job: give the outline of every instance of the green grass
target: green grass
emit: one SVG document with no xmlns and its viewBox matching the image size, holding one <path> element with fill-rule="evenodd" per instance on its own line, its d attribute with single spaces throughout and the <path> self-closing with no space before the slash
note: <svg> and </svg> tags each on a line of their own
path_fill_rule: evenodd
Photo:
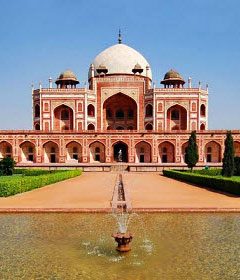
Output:
<svg viewBox="0 0 240 280">
<path fill-rule="evenodd" d="M 196 185 L 210 188 L 230 193 L 237 195 L 240 195 L 240 176 L 236 176 L 228 178 L 229 177 L 224 177 L 220 175 L 216 176 L 212 176 L 203 174 L 196 173 L 184 172 L 174 170 L 170 170 L 165 169 L 163 172 L 164 176 L 178 180 L 190 183 Z"/>
<path fill-rule="evenodd" d="M 21 174 L 14 175 L 10 176 L 0 176 L 0 197 L 5 197 L 28 191 L 61 181 L 78 176 L 82 174 L 82 170 L 79 169 L 75 170 L 59 170 L 49 173 L 44 172 L 41 174 L 40 170 L 32 172 L 28 170 L 27 175 Z M 31 174 L 35 174 L 35 176 L 28 176 Z"/>
</svg>

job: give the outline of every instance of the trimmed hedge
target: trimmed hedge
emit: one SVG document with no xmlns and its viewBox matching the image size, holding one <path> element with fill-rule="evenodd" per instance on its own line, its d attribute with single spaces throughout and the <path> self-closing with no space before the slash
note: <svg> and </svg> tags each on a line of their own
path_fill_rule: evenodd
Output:
<svg viewBox="0 0 240 280">
<path fill-rule="evenodd" d="M 240 195 L 240 181 L 237 180 L 233 178 L 229 178 L 220 176 L 212 176 L 204 175 L 193 173 L 183 172 L 172 170 L 163 170 L 163 174 L 168 177 L 190 183 L 205 187 L 207 187 L 226 192 L 231 193 L 236 195 Z"/>
<path fill-rule="evenodd" d="M 38 188 L 51 184 L 71 178 L 78 176 L 82 174 L 82 170 L 78 169 L 76 170 L 60 171 L 49 174 L 36 176 L 28 176 L 24 177 L 20 176 L 15 176 L 10 180 L 4 178 L 6 177 L 0 177 L 0 197 L 5 197 L 32 190 Z"/>
<path fill-rule="evenodd" d="M 214 169 L 208 169 L 194 170 L 193 173 L 198 174 L 212 176 L 221 176 L 222 169 L 212 168 Z"/>
</svg>

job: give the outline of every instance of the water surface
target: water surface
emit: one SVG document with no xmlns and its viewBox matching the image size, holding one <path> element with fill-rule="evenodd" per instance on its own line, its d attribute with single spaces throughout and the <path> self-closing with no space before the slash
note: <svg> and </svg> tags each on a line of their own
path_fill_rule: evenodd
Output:
<svg viewBox="0 0 240 280">
<path fill-rule="evenodd" d="M 107 279 L 160 279 L 189 280 L 240 279 L 240 214 L 234 214 L 146 214 L 139 214 L 134 216 L 130 224 L 130 230 L 136 235 L 131 243 L 132 251 L 122 256 L 115 250 L 116 244 L 111 235 L 116 228 L 115 220 L 111 215 L 99 214 L 68 214 L 9 214 L 0 215 L 0 279 L 39 279 Z"/>
</svg>

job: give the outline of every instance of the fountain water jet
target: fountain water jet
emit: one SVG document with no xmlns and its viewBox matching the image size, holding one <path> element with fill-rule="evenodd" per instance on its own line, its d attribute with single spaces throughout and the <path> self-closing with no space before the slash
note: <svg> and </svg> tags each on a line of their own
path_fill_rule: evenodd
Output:
<svg viewBox="0 0 240 280">
<path fill-rule="evenodd" d="M 122 170 L 121 166 L 122 162 L 122 155 L 121 150 L 119 150 L 118 157 L 118 161 L 120 162 L 118 176 L 117 174 L 117 179 L 114 190 L 112 205 L 113 215 L 115 218 L 117 222 L 119 230 L 118 232 L 112 234 L 112 236 L 118 244 L 116 250 L 120 252 L 127 252 L 131 250 L 131 248 L 129 244 L 133 238 L 133 234 L 128 232 L 127 232 L 129 221 L 130 223 L 130 217 L 131 217 L 128 211 L 131 207 L 130 202 L 126 197 L 126 194 L 124 188 Z"/>
</svg>

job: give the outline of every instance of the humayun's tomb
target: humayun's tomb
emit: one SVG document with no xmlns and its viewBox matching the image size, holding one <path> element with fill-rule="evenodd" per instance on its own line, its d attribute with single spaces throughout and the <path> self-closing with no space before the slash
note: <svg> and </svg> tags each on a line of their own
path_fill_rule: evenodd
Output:
<svg viewBox="0 0 240 280">
<path fill-rule="evenodd" d="M 108 171 L 113 168 L 120 149 L 122 153 L 122 159 L 131 171 L 158 171 L 164 167 L 177 166 L 185 166 L 185 151 L 191 131 L 196 129 L 199 152 L 199 159 L 198 166 L 217 166 L 221 164 L 224 150 L 225 130 L 208 130 L 208 85 L 205 89 L 201 88 L 201 84 L 196 88 L 192 87 L 191 77 L 187 79 L 189 84 L 185 87 L 185 81 L 178 72 L 172 69 L 167 72 L 160 83 L 162 86 L 158 89 L 152 81 L 152 75 L 151 68 L 147 60 L 137 51 L 122 43 L 120 35 L 119 42 L 98 54 L 90 66 L 88 74 L 88 84 L 83 87 L 78 87 L 79 82 L 75 74 L 68 69 L 55 80 L 56 87 L 53 87 L 52 78 L 49 78 L 49 88 L 42 88 L 41 83 L 38 89 L 32 88 L 33 130 L 24 131 L 18 130 L 0 131 L 0 157 L 11 156 L 21 166 L 44 166 L 61 167 L 71 166 L 82 167 L 86 170 L 103 170 Z M 236 155 L 240 156 L 240 131 L 232 131 Z"/>
</svg>

